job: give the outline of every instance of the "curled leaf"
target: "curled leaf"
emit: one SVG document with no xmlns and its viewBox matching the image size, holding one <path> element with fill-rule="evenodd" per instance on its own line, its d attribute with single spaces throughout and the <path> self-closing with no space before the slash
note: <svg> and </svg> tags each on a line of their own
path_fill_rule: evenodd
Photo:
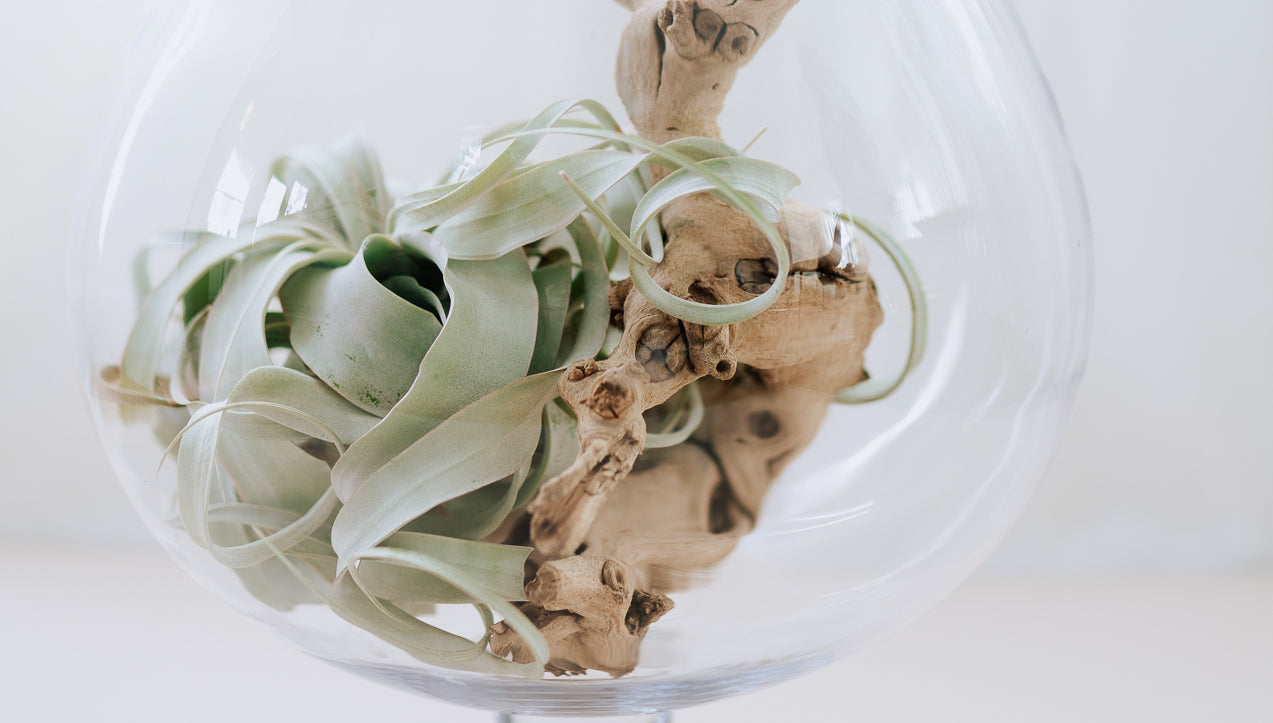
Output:
<svg viewBox="0 0 1273 723">
<path fill-rule="evenodd" d="M 397 246 L 385 236 L 371 236 L 348 264 L 332 268 L 314 266 L 294 274 L 280 290 L 279 297 L 290 325 L 291 347 L 317 377 L 354 405 L 366 411 L 381 416 L 388 413 L 415 381 L 421 361 L 443 328 L 436 312 L 413 304 L 378 281 L 367 266 L 367 256 L 392 254 Z"/>
<path fill-rule="evenodd" d="M 548 372 L 518 380 L 461 409 L 375 470 L 348 496 L 333 525 L 332 541 L 343 568 L 412 520 L 442 504 L 514 473 L 531 458 L 539 438 L 540 414 L 544 404 L 556 395 L 557 372 Z"/>
<path fill-rule="evenodd" d="M 537 295 L 524 253 L 517 251 L 491 261 L 449 261 L 444 272 L 453 307 L 442 330 L 422 360 L 412 386 L 380 424 L 350 447 L 333 468 L 333 484 L 342 499 L 346 499 L 376 471 L 457 411 L 526 374 L 534 346 L 537 314 Z"/>
</svg>

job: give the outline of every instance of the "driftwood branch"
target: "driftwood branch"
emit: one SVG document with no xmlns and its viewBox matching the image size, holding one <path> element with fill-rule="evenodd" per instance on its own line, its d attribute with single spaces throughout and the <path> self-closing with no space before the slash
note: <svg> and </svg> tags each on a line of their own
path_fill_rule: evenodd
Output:
<svg viewBox="0 0 1273 723">
<path fill-rule="evenodd" d="M 579 674 L 593 668 L 617 676 L 625 675 L 635 667 L 638 647 L 649 626 L 673 607 L 669 598 L 642 592 L 633 587 L 631 572 L 622 561 L 600 556 L 576 556 L 543 564 L 526 589 L 528 601 L 523 610 L 549 642 L 551 654 L 547 669 L 558 675 Z M 492 627 L 491 650 L 495 655 L 511 656 L 515 662 L 527 663 L 534 660 L 528 645 L 510 626 L 502 622 Z"/>
<path fill-rule="evenodd" d="M 798 0 L 639 0 L 623 3 L 635 11 L 622 37 L 616 75 L 621 98 L 641 135 L 660 142 L 682 136 L 720 137 L 717 121 L 738 69 L 753 58 L 761 46 L 775 32 L 788 11 Z"/>
<path fill-rule="evenodd" d="M 864 380 L 863 353 L 883 315 L 863 257 L 819 209 L 788 200 L 777 227 L 794 260 L 782 294 L 768 310 L 744 322 L 727 326 L 701 326 L 665 314 L 625 282 L 612 288 L 611 305 L 624 336 L 608 359 L 575 361 L 559 381 L 559 392 L 578 417 L 580 453 L 569 469 L 543 484 L 527 509 L 529 539 L 505 539 L 534 545 L 537 573 L 527 587 L 526 611 L 549 640 L 553 673 L 579 673 L 592 668 L 620 676 L 634 668 L 643 630 L 672 606 L 664 594 L 693 585 L 696 577 L 725 557 L 753 526 L 768 488 L 789 461 L 813 439 L 836 392 Z M 619 0 L 634 13 L 621 41 L 617 73 L 619 92 L 640 135 L 657 143 L 692 135 L 719 138 L 718 116 L 737 72 L 773 34 L 796 0 Z M 756 297 L 776 282 L 777 262 L 767 240 L 746 215 L 704 193 L 674 202 L 660 216 L 667 248 L 651 278 L 673 295 L 705 303 L 730 304 Z M 707 413 L 691 442 L 645 453 L 645 415 L 689 384 L 702 380 Z M 510 628 L 493 628 L 492 651 L 526 661 L 530 653 Z"/>
</svg>

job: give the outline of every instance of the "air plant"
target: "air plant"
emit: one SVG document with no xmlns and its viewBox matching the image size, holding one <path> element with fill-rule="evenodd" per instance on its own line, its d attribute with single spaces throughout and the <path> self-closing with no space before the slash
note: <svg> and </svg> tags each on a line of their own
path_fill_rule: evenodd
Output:
<svg viewBox="0 0 1273 723">
<path fill-rule="evenodd" d="M 248 592 L 277 609 L 314 602 L 427 663 L 456 669 L 528 676 L 599 669 L 621 676 L 635 666 L 635 642 L 672 603 L 662 594 L 682 584 L 606 518 L 679 520 L 656 499 L 640 500 L 616 490 L 644 451 L 650 469 L 684 477 L 683 492 L 703 498 L 710 517 L 649 533 L 694 566 L 721 560 L 752 524 L 763 493 L 792 452 L 804 448 L 837 390 L 842 402 L 869 402 L 890 392 L 921 357 L 926 315 L 917 277 L 900 248 L 872 224 L 788 202 L 798 177 L 778 165 L 747 156 L 714 137 L 627 134 L 602 106 L 587 100 L 555 103 L 526 124 L 497 131 L 437 186 L 392 198 L 375 154 L 361 138 L 295 150 L 274 163 L 271 176 L 288 190 L 271 222 L 245 225 L 236 235 L 186 234 L 187 252 L 142 303 L 119 365 L 103 374 L 120 398 L 179 410 L 183 423 L 175 434 L 160 431 L 176 466 L 179 525 L 192 540 L 238 574 Z M 913 316 L 911 355 L 901 376 L 863 387 L 862 352 L 882 317 L 863 256 L 835 265 L 865 235 L 883 247 L 909 285 Z M 686 291 L 667 279 L 696 272 L 687 235 L 702 227 L 746 229 L 747 255 L 722 247 L 707 259 L 726 271 L 691 278 Z M 735 467 L 719 442 L 738 423 L 772 448 L 761 473 Z M 434 605 L 474 605 L 488 632 L 478 639 L 463 638 L 426 621 Z M 555 615 L 587 608 L 615 619 L 603 641 L 581 631 L 544 635 Z M 776 304 L 812 319 L 795 346 L 781 340 L 793 330 L 762 315 Z M 591 146 L 544 159 L 540 143 L 551 135 L 585 139 Z M 562 596 L 561 579 L 583 574 L 599 590 Z M 793 372 L 811 392 L 782 391 Z M 818 250 L 792 259 L 801 238 Z M 813 302 L 791 302 L 790 283 Z"/>
</svg>

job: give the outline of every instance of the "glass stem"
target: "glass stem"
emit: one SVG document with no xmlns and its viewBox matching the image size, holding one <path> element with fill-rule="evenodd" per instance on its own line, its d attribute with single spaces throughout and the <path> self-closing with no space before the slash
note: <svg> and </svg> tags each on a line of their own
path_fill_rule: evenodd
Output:
<svg viewBox="0 0 1273 723">
<path fill-rule="evenodd" d="M 548 715 L 544 716 L 531 714 L 511 713 L 500 713 L 497 717 L 497 723 L 672 723 L 671 712 L 659 712 L 647 714 L 585 717 L 561 717 Z"/>
</svg>

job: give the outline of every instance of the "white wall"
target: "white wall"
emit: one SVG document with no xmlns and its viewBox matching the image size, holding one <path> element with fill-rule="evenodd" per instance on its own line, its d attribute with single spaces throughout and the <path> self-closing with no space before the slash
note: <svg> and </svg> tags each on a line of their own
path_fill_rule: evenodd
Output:
<svg viewBox="0 0 1273 723">
<path fill-rule="evenodd" d="M 991 563 L 996 568 L 1035 567 L 1090 570 L 1245 569 L 1273 567 L 1273 325 L 1273 50 L 1273 4 L 1265 0 L 1168 1 L 1124 0 L 1018 0 L 1017 6 L 1055 91 L 1087 187 L 1096 239 L 1096 311 L 1088 373 L 1058 457 L 1027 513 Z"/>
<path fill-rule="evenodd" d="M 0 264 L 0 376 L 6 388 L 0 394 L 0 540 L 36 545 L 66 542 L 93 544 L 144 540 L 145 531 L 113 481 L 80 394 L 71 354 L 65 286 L 65 261 L 70 211 L 84 154 L 119 59 L 139 22 L 146 4 L 140 0 L 81 2 L 76 0 L 26 1 L 0 3 L 0 219 L 5 219 L 0 244 L 5 257 Z"/>
<path fill-rule="evenodd" d="M 1264 369 L 1273 362 L 1273 232 L 1273 4 L 1267 1 L 1017 0 L 1019 11 L 1053 86 L 1087 185 L 1097 241 L 1097 307 L 1089 373 L 1057 460 L 1020 523 L 988 566 L 998 572 L 1224 570 L 1273 568 L 1273 445 L 1260 444 L 1273 432 L 1273 377 Z M 79 164 L 113 71 L 145 4 L 137 0 L 53 0 L 0 5 L 0 218 L 5 219 L 4 261 L 0 263 L 0 378 L 6 382 L 0 415 L 0 542 L 33 544 L 145 542 L 145 534 L 114 485 L 74 383 L 63 288 L 66 228 Z"/>
</svg>

